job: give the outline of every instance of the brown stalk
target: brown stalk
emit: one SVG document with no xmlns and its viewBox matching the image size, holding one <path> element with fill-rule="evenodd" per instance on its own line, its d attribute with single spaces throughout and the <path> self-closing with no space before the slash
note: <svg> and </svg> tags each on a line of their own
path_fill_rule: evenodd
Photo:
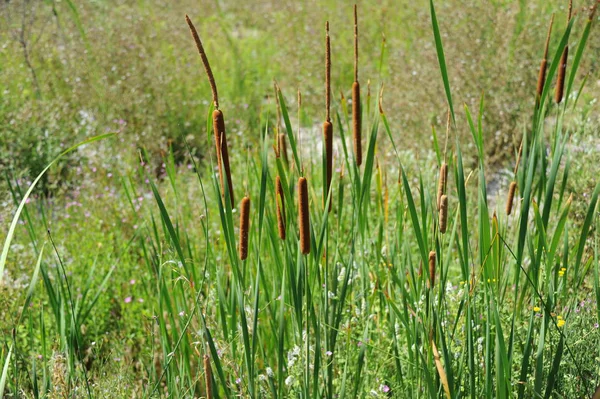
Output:
<svg viewBox="0 0 600 399">
<path fill-rule="evenodd" d="M 284 133 L 279 133 L 278 138 L 278 156 L 282 156 L 284 164 L 287 166 L 289 161 L 288 160 L 287 148 L 286 141 L 286 134 Z"/>
<path fill-rule="evenodd" d="M 545 84 L 546 77 L 547 61 L 549 45 L 551 34 L 554 17 L 552 14 L 550 25 L 548 31 L 543 58 L 541 62 L 538 78 L 536 94 L 536 106 L 540 106 L 541 97 L 543 92 L 543 88 Z"/>
<path fill-rule="evenodd" d="M 279 236 L 281 240 L 285 240 L 286 236 L 285 210 L 285 203 L 283 190 L 280 178 L 278 175 L 276 178 L 276 200 L 277 216 L 278 230 Z"/>
<path fill-rule="evenodd" d="M 441 198 L 445 192 L 446 188 L 448 169 L 446 162 L 443 162 L 440 168 L 438 184 L 437 197 L 437 209 L 439 212 L 441 205 Z"/>
<path fill-rule="evenodd" d="M 225 180 L 226 178 L 231 204 L 235 203 L 230 166 L 227 141 L 225 131 L 225 126 L 222 110 L 215 109 L 212 114 L 213 120 L 213 126 L 219 174 L 223 198 L 225 198 L 226 187 L 225 186 Z"/>
<path fill-rule="evenodd" d="M 217 89 L 213 74 L 202 44 L 196 29 L 188 15 L 185 16 L 186 20 L 199 53 L 211 88 L 213 98 L 213 102 L 216 109 L 219 109 L 219 106 Z"/>
<path fill-rule="evenodd" d="M 326 171 L 325 194 L 324 202 L 326 200 L 331 186 L 333 162 L 333 126 L 331 122 L 330 115 L 331 87 L 330 83 L 331 67 L 331 52 L 329 30 L 329 23 L 327 20 L 326 25 L 326 59 L 325 63 L 326 73 L 326 120 L 323 124 L 323 130 L 324 146 L 326 162 Z M 328 210 L 331 211 L 331 202 Z"/>
<path fill-rule="evenodd" d="M 325 148 L 326 166 L 326 173 L 325 194 L 324 201 L 326 201 L 331 186 L 333 163 L 332 155 L 333 151 L 333 127 L 331 122 L 327 121 L 323 123 L 323 131 Z M 331 201 L 329 207 L 329 211 L 331 211 Z"/>
<path fill-rule="evenodd" d="M 309 212 L 307 179 L 304 177 L 300 177 L 298 181 L 298 218 L 300 241 L 300 247 L 302 254 L 310 254 L 310 227 Z"/>
<path fill-rule="evenodd" d="M 248 244 L 249 228 L 250 206 L 251 205 L 250 198 L 247 196 L 242 199 L 240 207 L 240 213 L 239 248 L 239 257 L 242 261 L 246 259 L 248 255 Z"/>
</svg>

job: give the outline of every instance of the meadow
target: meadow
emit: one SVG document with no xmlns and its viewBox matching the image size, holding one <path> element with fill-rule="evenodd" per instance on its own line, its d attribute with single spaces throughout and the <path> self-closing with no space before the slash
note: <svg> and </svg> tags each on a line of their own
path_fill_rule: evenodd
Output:
<svg viewBox="0 0 600 399">
<path fill-rule="evenodd" d="M 0 398 L 236 398 L 600 398 L 600 275 L 599 194 L 600 150 L 598 2 L 588 1 L 438 1 L 285 2 L 258 0 L 238 1 L 43 1 L 9 0 L 0 7 Z"/>
</svg>

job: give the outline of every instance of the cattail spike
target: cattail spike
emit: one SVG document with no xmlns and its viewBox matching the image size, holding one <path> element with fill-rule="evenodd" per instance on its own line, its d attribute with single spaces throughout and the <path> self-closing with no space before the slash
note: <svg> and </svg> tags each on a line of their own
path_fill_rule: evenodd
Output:
<svg viewBox="0 0 600 399">
<path fill-rule="evenodd" d="M 213 74 L 207 57 L 204 50 L 203 46 L 196 29 L 188 15 L 185 16 L 185 17 L 200 56 L 206 73 L 208 78 L 212 93 L 213 101 L 215 107 L 218 111 L 219 107 L 218 96 L 217 89 Z"/>
<path fill-rule="evenodd" d="M 287 148 L 286 141 L 286 134 L 281 132 L 278 136 L 278 149 L 279 157 L 280 155 L 283 159 L 284 164 L 287 166 L 289 161 L 288 160 Z"/>
<path fill-rule="evenodd" d="M 213 110 L 213 126 L 219 174 L 223 198 L 225 198 L 226 189 L 225 182 L 227 183 L 227 187 L 229 191 L 230 199 L 232 204 L 235 203 L 230 166 L 228 151 L 228 147 L 226 137 L 224 119 L 223 114 L 221 110 Z"/>
<path fill-rule="evenodd" d="M 309 254 L 311 245 L 310 242 L 310 225 L 309 212 L 307 179 L 304 177 L 300 177 L 298 181 L 298 216 L 300 247 L 302 254 Z"/>
<path fill-rule="evenodd" d="M 354 150 L 356 163 L 357 166 L 360 167 L 362 163 L 362 139 L 361 124 L 360 93 L 360 87 L 359 82 L 355 81 L 352 87 L 352 113 L 353 135 Z"/>
<path fill-rule="evenodd" d="M 250 208 L 251 203 L 250 198 L 246 196 L 242 199 L 240 207 L 240 216 L 239 239 L 239 257 L 242 261 L 246 259 L 248 255 L 248 244 L 249 230 Z"/>
<path fill-rule="evenodd" d="M 509 215 L 511 214 L 513 205 L 514 197 L 517 186 L 516 182 L 514 180 L 510 185 L 507 199 L 506 210 L 506 214 Z"/>
<path fill-rule="evenodd" d="M 326 70 L 326 74 L 325 78 L 326 82 L 326 121 L 329 122 L 330 120 L 330 115 L 331 93 L 330 77 L 331 71 L 331 52 L 329 30 L 329 23 L 327 20 L 326 25 L 326 60 L 325 64 Z"/>
<path fill-rule="evenodd" d="M 441 198 L 444 193 L 445 193 L 447 181 L 448 169 L 447 165 L 444 161 L 440 167 L 440 168 L 438 184 L 437 197 L 437 209 L 439 212 L 441 205 Z"/>
<path fill-rule="evenodd" d="M 212 399 L 213 397 L 212 386 L 212 370 L 209 356 L 204 354 L 203 361 L 204 368 L 205 374 L 206 398 L 208 399 Z"/>
<path fill-rule="evenodd" d="M 536 106 L 540 105 L 541 98 L 546 78 L 546 74 L 547 60 L 550 40 L 553 22 L 554 18 L 554 13 L 551 18 L 550 26 L 549 27 L 545 47 L 543 59 L 542 59 L 538 76 L 537 88 L 536 93 Z"/>
<path fill-rule="evenodd" d="M 445 194 L 441 196 L 440 203 L 439 224 L 439 229 L 442 234 L 445 234 L 447 226 L 448 208 L 448 198 Z"/>
<path fill-rule="evenodd" d="M 326 166 L 326 179 L 325 186 L 324 201 L 326 201 L 331 186 L 333 163 L 333 124 L 329 121 L 323 122 L 323 131 L 325 148 Z M 330 201 L 329 212 L 331 209 L 331 203 Z"/>
<path fill-rule="evenodd" d="M 436 252 L 434 251 L 430 251 L 429 256 L 429 285 L 428 283 L 429 288 L 433 289 L 435 284 L 436 264 Z"/>
<path fill-rule="evenodd" d="M 285 210 L 285 203 L 283 189 L 279 175 L 276 178 L 276 200 L 277 216 L 278 230 L 279 236 L 281 240 L 285 240 L 286 236 Z"/>
</svg>

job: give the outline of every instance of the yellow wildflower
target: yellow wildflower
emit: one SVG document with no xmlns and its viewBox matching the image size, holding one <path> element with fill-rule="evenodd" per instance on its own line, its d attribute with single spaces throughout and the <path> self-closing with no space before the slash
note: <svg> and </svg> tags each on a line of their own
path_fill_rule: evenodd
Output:
<svg viewBox="0 0 600 399">
<path fill-rule="evenodd" d="M 557 325 L 559 328 L 564 326 L 565 322 L 565 320 L 561 319 L 559 319 L 557 323 Z"/>
<path fill-rule="evenodd" d="M 534 313 L 535 312 L 538 312 L 542 309 L 540 307 L 536 306 L 533 308 Z"/>
</svg>

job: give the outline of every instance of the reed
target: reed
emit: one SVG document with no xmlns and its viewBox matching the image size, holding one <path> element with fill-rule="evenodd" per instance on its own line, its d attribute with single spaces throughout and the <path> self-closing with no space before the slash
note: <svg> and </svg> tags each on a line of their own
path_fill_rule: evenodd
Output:
<svg viewBox="0 0 600 399">
<path fill-rule="evenodd" d="M 310 238 L 310 229 L 308 188 L 307 178 L 301 176 L 298 181 L 298 218 L 300 241 L 300 247 L 302 254 L 309 254 L 311 249 Z"/>
<path fill-rule="evenodd" d="M 211 399 L 213 398 L 212 379 L 212 370 L 209 356 L 208 355 L 204 355 L 203 360 L 205 374 L 206 399 Z"/>
<path fill-rule="evenodd" d="M 509 188 L 509 191 L 507 199 L 506 210 L 506 214 L 509 215 L 511 214 L 512 210 L 515 192 L 517 187 L 517 183 L 514 181 L 512 181 Z"/>
<path fill-rule="evenodd" d="M 552 15 L 549 28 L 548 30 L 543 59 L 542 59 L 538 76 L 536 95 L 536 106 L 540 105 L 541 98 L 546 78 L 547 60 L 549 48 L 549 45 L 551 34 L 554 17 L 554 15 Z"/>
<path fill-rule="evenodd" d="M 435 284 L 436 264 L 436 252 L 434 251 L 430 251 L 429 256 L 429 278 L 428 287 L 432 289 L 433 289 Z"/>
<path fill-rule="evenodd" d="M 354 81 L 352 87 L 352 119 L 353 137 L 354 151 L 356 164 L 359 168 L 362 163 L 362 134 L 361 129 L 362 125 L 360 95 L 360 85 L 358 81 L 358 27 L 357 6 L 355 3 L 354 8 Z"/>
<path fill-rule="evenodd" d="M 564 49 L 561 57 L 559 66 L 555 91 L 555 103 L 560 104 L 563 98 L 567 63 L 568 57 L 569 48 L 568 43 Z M 567 23 L 569 23 L 571 19 L 572 13 L 572 0 L 569 1 Z"/>
<path fill-rule="evenodd" d="M 239 240 L 239 256 L 240 260 L 245 260 L 248 255 L 248 245 L 249 227 L 250 207 L 251 203 L 250 198 L 247 196 L 242 199 L 240 207 L 240 217 Z"/>
<path fill-rule="evenodd" d="M 442 234 L 445 234 L 447 226 L 448 208 L 448 198 L 445 194 L 440 197 L 440 202 L 439 223 L 439 229 Z"/>
<path fill-rule="evenodd" d="M 288 161 L 289 163 L 287 151 L 286 137 L 285 133 L 279 133 L 278 136 L 278 149 L 277 153 L 282 159 L 285 165 L 288 166 Z"/>
<path fill-rule="evenodd" d="M 326 162 L 326 169 L 325 173 L 326 177 L 325 183 L 324 198 L 323 200 L 325 204 L 331 186 L 333 163 L 333 126 L 331 122 L 330 115 L 331 91 L 330 77 L 331 71 L 331 53 L 329 29 L 329 23 L 327 20 L 326 25 L 326 56 L 325 65 L 326 73 L 325 77 L 326 95 L 326 120 L 323 124 L 324 149 Z M 328 210 L 331 211 L 332 206 L 330 201 Z"/>
<path fill-rule="evenodd" d="M 196 29 L 190 18 L 186 14 L 186 21 L 188 25 L 200 56 L 203 65 L 210 84 L 212 94 L 213 102 L 215 109 L 212 114 L 214 135 L 220 181 L 223 198 L 225 198 L 225 179 L 227 182 L 231 204 L 235 203 L 231 174 L 224 120 L 223 114 L 219 107 L 217 87 L 214 78 L 211 67 Z"/>
<path fill-rule="evenodd" d="M 281 240 L 285 240 L 286 236 L 285 206 L 284 195 L 280 177 L 278 175 L 276 178 L 276 205 L 277 215 L 278 233 Z"/>
</svg>

